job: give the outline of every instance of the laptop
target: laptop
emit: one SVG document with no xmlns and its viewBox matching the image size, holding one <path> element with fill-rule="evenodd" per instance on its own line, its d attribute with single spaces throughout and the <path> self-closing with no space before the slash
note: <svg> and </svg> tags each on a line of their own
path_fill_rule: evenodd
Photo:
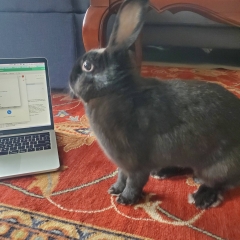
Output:
<svg viewBox="0 0 240 240">
<path fill-rule="evenodd" d="M 30 58 L 26 59 L 0 59 L 0 179 L 46 172 L 57 170 L 60 166 L 53 120 L 50 89 L 47 61 L 45 58 Z"/>
</svg>

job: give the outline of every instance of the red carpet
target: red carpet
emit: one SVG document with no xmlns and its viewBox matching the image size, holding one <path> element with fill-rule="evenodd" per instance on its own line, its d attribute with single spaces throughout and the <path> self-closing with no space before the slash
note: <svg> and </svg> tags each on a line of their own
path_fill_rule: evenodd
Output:
<svg viewBox="0 0 240 240">
<path fill-rule="evenodd" d="M 190 177 L 180 177 L 169 180 L 158 180 L 151 178 L 144 189 L 147 194 L 145 200 L 136 206 L 125 206 L 117 205 L 114 198 L 107 194 L 107 190 L 116 178 L 116 168 L 105 156 L 99 147 L 94 137 L 89 131 L 89 125 L 82 104 L 77 100 L 70 100 L 67 95 L 59 94 L 53 94 L 53 109 L 62 169 L 58 172 L 1 181 L 0 186 L 1 191 L 0 202 L 0 233 L 1 239 L 27 239 L 31 240 L 54 239 L 160 239 L 168 240 L 221 239 L 240 240 L 240 188 L 230 191 L 226 194 L 224 203 L 218 207 L 204 211 L 197 210 L 194 206 L 187 203 L 188 194 L 196 190 L 197 186 Z M 155 67 L 143 67 L 142 72 L 144 76 L 154 76 L 167 79 L 179 78 L 186 79 L 203 79 L 220 83 L 240 97 L 240 71 L 224 70 L 208 70 L 198 69 Z"/>
</svg>

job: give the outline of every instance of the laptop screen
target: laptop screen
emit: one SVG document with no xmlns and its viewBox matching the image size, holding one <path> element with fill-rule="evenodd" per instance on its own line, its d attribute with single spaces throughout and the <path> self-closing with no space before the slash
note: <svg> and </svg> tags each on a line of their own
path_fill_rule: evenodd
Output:
<svg viewBox="0 0 240 240">
<path fill-rule="evenodd" d="M 22 63 L 0 64 L 0 130 L 8 130 L 17 129 L 46 126 L 51 125 L 51 121 L 50 114 L 48 94 L 46 75 L 45 62 L 37 62 L 35 63 Z"/>
</svg>

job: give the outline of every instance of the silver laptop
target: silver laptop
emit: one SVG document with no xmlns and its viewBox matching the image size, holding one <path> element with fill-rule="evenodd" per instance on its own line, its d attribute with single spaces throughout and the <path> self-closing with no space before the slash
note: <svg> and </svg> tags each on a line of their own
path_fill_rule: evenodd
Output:
<svg viewBox="0 0 240 240">
<path fill-rule="evenodd" d="M 0 178 L 5 178 L 57 170 L 60 167 L 53 121 L 53 119 L 47 61 L 45 58 L 33 58 L 29 59 L 0 59 Z"/>
</svg>

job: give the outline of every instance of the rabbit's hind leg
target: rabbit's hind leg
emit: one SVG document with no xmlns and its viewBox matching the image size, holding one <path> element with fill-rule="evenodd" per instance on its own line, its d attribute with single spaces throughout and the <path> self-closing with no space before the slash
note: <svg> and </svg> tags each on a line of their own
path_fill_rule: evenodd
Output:
<svg viewBox="0 0 240 240">
<path fill-rule="evenodd" d="M 222 197 L 223 192 L 230 188 L 237 186 L 240 182 L 240 146 L 238 146 L 233 148 L 229 151 L 225 152 L 217 151 L 215 155 L 211 155 L 211 158 L 201 163 L 201 165 L 206 164 L 205 167 L 198 169 L 200 168 L 194 170 L 194 175 L 201 180 L 202 184 L 197 191 L 189 196 L 189 202 L 195 204 L 197 208 L 205 209 L 211 207 L 215 207 L 219 205 L 223 200 L 223 195 Z"/>
<path fill-rule="evenodd" d="M 200 170 L 200 169 L 194 171 L 194 176 L 195 176 L 199 179 L 201 184 L 198 190 L 192 194 L 189 195 L 189 203 L 193 203 L 197 206 L 195 207 L 202 209 L 206 209 L 210 207 L 215 207 L 219 205 L 223 200 L 223 195 L 222 197 L 223 192 L 227 189 L 229 174 L 229 166 L 227 165 L 227 161 L 224 161 L 223 158 L 218 163 L 212 164 L 211 165 Z"/>
<path fill-rule="evenodd" d="M 202 209 L 206 209 L 212 207 L 216 207 L 223 201 L 222 190 L 219 188 L 215 187 L 208 187 L 207 185 L 203 184 L 202 184 L 197 191 L 192 194 L 189 195 L 188 202 L 192 204 L 195 204 L 196 207 Z"/>
</svg>

